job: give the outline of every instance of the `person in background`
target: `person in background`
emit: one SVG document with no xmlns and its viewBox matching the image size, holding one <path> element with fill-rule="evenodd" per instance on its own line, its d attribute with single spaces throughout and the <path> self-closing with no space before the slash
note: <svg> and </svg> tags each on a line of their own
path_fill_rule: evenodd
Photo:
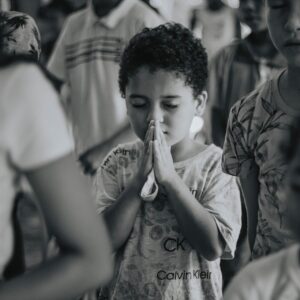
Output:
<svg viewBox="0 0 300 300">
<path fill-rule="evenodd" d="M 41 39 L 39 30 L 34 19 L 27 14 L 14 11 L 0 11 L 0 53 L 1 57 L 9 55 L 9 56 L 22 55 L 29 57 L 38 62 L 41 54 Z M 38 216 L 36 202 L 32 200 L 34 198 L 31 191 L 29 194 L 29 189 L 24 178 L 20 176 L 18 185 L 19 187 L 15 197 L 13 210 L 12 211 L 12 223 L 14 235 L 14 249 L 9 262 L 3 272 L 3 277 L 7 279 L 23 273 L 28 266 L 25 250 L 26 246 L 24 234 L 22 225 L 24 220 L 20 218 L 20 211 L 25 208 L 31 208 L 35 215 Z M 42 230 L 41 229 L 46 227 L 40 226 L 39 230 L 39 234 Z M 43 221 L 39 217 L 38 221 Z M 41 249 L 43 245 L 39 244 Z M 34 246 L 30 249 L 33 250 Z M 44 224 L 40 222 L 40 225 Z"/>
<path fill-rule="evenodd" d="M 271 38 L 278 50 L 287 59 L 287 67 L 255 90 L 240 100 L 232 107 L 229 117 L 224 146 L 223 159 L 222 163 L 224 172 L 239 177 L 245 198 L 247 213 L 249 242 L 253 259 L 261 257 L 278 251 L 296 241 L 288 225 L 289 217 L 287 213 L 287 200 L 278 196 L 278 190 L 286 176 L 287 164 L 278 145 L 287 143 L 289 131 L 295 120 L 300 114 L 300 92 L 299 88 L 300 76 L 300 2 L 296 0 L 267 0 L 267 14 L 268 26 Z"/>
<path fill-rule="evenodd" d="M 208 92 L 208 108 L 205 115 L 206 123 L 205 132 L 208 142 L 212 142 L 216 145 L 223 147 L 228 118 L 231 107 L 241 98 L 253 90 L 259 85 L 264 82 L 277 72 L 286 66 L 286 62 L 282 55 L 278 52 L 271 40 L 267 27 L 267 8 L 264 0 L 240 0 L 240 5 L 238 10 L 239 20 L 251 28 L 251 33 L 246 38 L 238 40 L 220 50 L 213 59 L 210 66 L 207 88 Z"/>
<path fill-rule="evenodd" d="M 68 18 L 48 63 L 48 68 L 64 85 L 63 89 L 67 99 L 65 103 L 66 110 L 71 122 L 75 143 L 76 153 L 83 165 L 86 172 L 93 174 L 103 158 L 112 147 L 123 141 L 127 141 L 133 138 L 133 134 L 130 128 L 126 115 L 125 104 L 119 93 L 117 82 L 120 56 L 125 45 L 132 36 L 146 26 L 152 27 L 162 23 L 161 19 L 150 7 L 138 0 L 93 0 L 88 3 L 87 8 L 73 14 Z"/>
<path fill-rule="evenodd" d="M 98 170 L 96 181 L 98 211 L 104 217 L 111 236 L 118 263 L 115 270 L 115 275 L 105 295 L 109 299 L 222 299 L 222 277 L 220 269 L 220 257 L 232 260 L 240 227 L 240 206 L 239 191 L 234 177 L 224 174 L 221 169 L 221 150 L 213 145 L 208 146 L 194 141 L 189 134 L 192 119 L 196 115 L 201 116 L 204 110 L 207 95 L 204 89 L 207 76 L 207 55 L 199 39 L 195 38 L 190 30 L 179 24 L 173 23 L 145 29 L 131 39 L 122 56 L 119 77 L 120 90 L 126 101 L 127 112 L 133 129 L 139 139 L 134 142 L 120 145 L 109 153 Z"/>
<path fill-rule="evenodd" d="M 41 69 L 26 56 L 21 58 L 1 56 L 0 65 L 0 188 L 1 192 L 0 211 L 0 299 L 11 300 L 21 299 L 26 300 L 62 300 L 74 298 L 86 290 L 106 282 L 112 274 L 112 261 L 109 241 L 106 230 L 101 218 L 97 217 L 90 193 L 79 172 L 74 159 L 72 142 L 67 132 L 66 121 L 56 91 Z M 25 274 L 7 281 L 3 281 L 3 271 L 11 255 L 13 246 L 13 234 L 11 224 L 11 214 L 17 189 L 16 178 L 21 174 L 25 175 L 38 198 L 49 227 L 55 236 L 60 247 L 60 255 L 35 269 Z"/>
<path fill-rule="evenodd" d="M 235 38 L 240 37 L 240 25 L 238 20 L 236 14 L 235 10 L 228 6 L 221 0 L 205 0 L 203 5 L 202 3 L 199 7 L 193 9 L 192 14 L 190 27 L 196 36 L 202 39 L 203 44 L 207 51 L 209 62 L 215 54 L 223 47 L 227 45 L 235 39 Z"/>
<path fill-rule="evenodd" d="M 246 38 L 237 40 L 220 50 L 212 60 L 210 65 L 207 88 L 208 94 L 208 107 L 206 111 L 205 120 L 205 128 L 203 128 L 203 133 L 208 143 L 213 143 L 218 146 L 223 147 L 228 118 L 231 107 L 242 97 L 246 95 L 277 72 L 283 69 L 287 63 L 284 58 L 277 50 L 271 40 L 267 27 L 267 8 L 264 0 L 241 0 L 238 13 L 241 22 L 245 24 L 251 29 L 251 33 Z M 243 224 L 235 259 L 232 261 L 226 261 L 222 262 L 222 268 L 225 281 L 224 288 L 234 274 L 245 264 L 249 261 L 249 252 L 246 235 L 247 230 L 246 221 L 246 215 L 243 213 Z"/>
<path fill-rule="evenodd" d="M 279 192 L 279 196 L 287 203 L 287 214 L 289 218 L 289 226 L 294 235 L 296 243 L 295 244 L 267 257 L 261 258 L 256 261 L 251 263 L 242 270 L 232 282 L 226 291 L 224 298 L 226 300 L 250 300 L 254 299 L 273 300 L 298 300 L 300 293 L 300 223 L 299 215 L 300 205 L 300 185 L 300 175 L 299 171 L 300 167 L 300 124 L 298 120 L 298 126 L 292 130 L 291 137 L 288 143 L 282 146 L 283 157 L 286 157 L 288 166 L 287 175 Z"/>
</svg>

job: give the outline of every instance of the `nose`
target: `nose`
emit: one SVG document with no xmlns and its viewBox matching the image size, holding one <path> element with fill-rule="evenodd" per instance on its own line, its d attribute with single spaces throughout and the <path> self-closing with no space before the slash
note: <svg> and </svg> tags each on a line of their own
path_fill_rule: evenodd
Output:
<svg viewBox="0 0 300 300">
<path fill-rule="evenodd" d="M 290 12 L 291 13 L 287 16 L 287 20 L 285 24 L 285 29 L 290 32 L 295 32 L 300 31 L 300 1 L 295 1 L 297 2 L 293 2 L 293 7 L 291 7 Z"/>
<path fill-rule="evenodd" d="M 150 109 L 147 116 L 147 122 L 150 122 L 152 120 L 158 120 L 159 122 L 163 122 L 163 113 L 160 106 L 158 105 L 152 105 L 150 108 Z"/>
</svg>

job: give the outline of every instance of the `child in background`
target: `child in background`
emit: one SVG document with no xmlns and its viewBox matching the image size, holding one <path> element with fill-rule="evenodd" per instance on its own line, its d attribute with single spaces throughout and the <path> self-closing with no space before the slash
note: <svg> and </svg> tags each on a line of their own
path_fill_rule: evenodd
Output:
<svg viewBox="0 0 300 300">
<path fill-rule="evenodd" d="M 222 277 L 220 269 L 220 257 L 229 259 L 233 257 L 240 228 L 240 206 L 239 191 L 234 178 L 221 171 L 221 150 L 215 146 L 200 144 L 189 137 L 189 131 L 192 119 L 196 114 L 201 115 L 204 109 L 207 95 L 203 89 L 207 76 L 207 56 L 199 39 L 194 38 L 189 30 L 178 24 L 167 24 L 151 29 L 146 29 L 132 38 L 122 57 L 119 78 L 120 90 L 126 100 L 127 112 L 131 125 L 139 140 L 130 144 L 120 145 L 109 154 L 97 172 L 97 197 L 98 211 L 104 215 L 118 260 L 115 276 L 108 289 L 108 299 L 220 299 L 222 295 Z M 151 198 L 151 187 L 145 195 L 144 183 L 150 178 L 153 173 L 152 183 L 158 192 Z"/>
<path fill-rule="evenodd" d="M 279 250 L 294 241 L 294 239 L 288 226 L 287 204 L 285 199 L 277 197 L 278 186 L 281 184 L 286 173 L 287 165 L 277 145 L 286 141 L 290 128 L 296 117 L 300 115 L 300 86 L 300 0 L 267 0 L 268 16 L 268 24 L 271 37 L 277 48 L 287 60 L 288 64 L 287 68 L 234 105 L 230 113 L 223 154 L 223 168 L 226 173 L 240 177 L 247 209 L 249 241 L 253 258 L 263 256 Z"/>
<path fill-rule="evenodd" d="M 251 29 L 251 34 L 243 39 L 237 40 L 221 50 L 213 59 L 210 65 L 208 79 L 207 92 L 208 90 L 208 106 L 206 112 L 206 132 L 208 140 L 221 147 L 223 146 L 228 118 L 231 107 L 240 99 L 255 89 L 260 84 L 264 82 L 277 72 L 285 67 L 286 63 L 285 59 L 279 54 L 272 42 L 267 27 L 267 8 L 264 0 L 240 0 L 240 5 L 238 10 L 238 14 L 241 21 Z"/>
<path fill-rule="evenodd" d="M 246 38 L 237 40 L 221 50 L 213 59 L 210 64 L 207 87 L 208 95 L 208 105 L 205 115 L 205 126 L 204 131 L 208 141 L 213 143 L 218 146 L 223 146 L 230 109 L 237 101 L 246 95 L 268 79 L 277 72 L 285 67 L 286 63 L 285 59 L 276 49 L 271 40 L 267 27 L 267 8 L 264 0 L 240 0 L 240 5 L 238 10 L 239 20 L 251 28 L 251 33 Z M 238 244 L 235 259 L 232 261 L 223 261 L 222 264 L 223 275 L 225 279 L 225 285 L 230 279 L 249 259 L 249 252 L 246 234 L 246 211 L 243 209 L 244 214 L 241 233 Z"/>
<path fill-rule="evenodd" d="M 295 235 L 297 243 L 290 247 L 265 258 L 262 258 L 248 265 L 232 282 L 225 294 L 224 300 L 250 300 L 254 299 L 273 300 L 298 300 L 300 295 L 300 263 L 299 259 L 300 253 L 300 221 L 299 217 L 300 203 L 300 175 L 299 171 L 300 167 L 300 127 L 298 124 L 298 129 L 293 132 L 289 144 L 289 149 L 283 149 L 286 151 L 282 154 L 288 159 L 289 163 L 286 180 L 279 196 L 284 198 L 287 203 L 287 210 L 291 229 Z"/>
</svg>

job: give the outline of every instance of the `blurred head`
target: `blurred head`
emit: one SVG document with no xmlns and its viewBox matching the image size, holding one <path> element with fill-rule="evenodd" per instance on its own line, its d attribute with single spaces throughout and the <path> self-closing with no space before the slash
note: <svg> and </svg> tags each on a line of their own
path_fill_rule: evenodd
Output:
<svg viewBox="0 0 300 300">
<path fill-rule="evenodd" d="M 241 22 L 245 23 L 248 27 L 249 26 L 252 32 L 259 32 L 267 29 L 267 10 L 265 2 L 265 0 L 240 0 L 240 5 L 238 10 L 238 14 Z"/>
<path fill-rule="evenodd" d="M 92 0 L 92 4 L 94 8 L 95 13 L 100 17 L 106 16 L 108 14 L 117 6 L 124 0 Z"/>
<path fill-rule="evenodd" d="M 284 55 L 287 60 L 289 65 L 300 67 L 300 0 L 266 0 L 268 8 L 268 25 L 270 34 L 274 44 L 280 52 Z"/>
<path fill-rule="evenodd" d="M 289 218 L 288 218 L 291 228 L 296 235 L 296 237 L 300 243 L 300 219 L 299 215 L 300 207 L 300 122 L 298 122 L 298 126 L 292 130 L 289 140 L 290 140 L 289 145 L 282 145 L 282 151 L 284 151 L 288 164 L 288 169 L 287 173 L 282 190 L 281 196 L 284 197 L 287 202 L 288 214 Z"/>
<path fill-rule="evenodd" d="M 171 147 L 187 137 L 193 117 L 197 114 L 202 114 L 206 100 L 206 94 L 203 90 L 207 76 L 207 55 L 199 39 L 195 38 L 189 30 L 178 24 L 165 24 L 152 29 L 146 28 L 131 39 L 122 56 L 119 75 L 119 83 L 122 96 L 126 98 L 127 111 L 132 127 L 139 138 L 143 140 L 150 120 L 159 120 L 167 141 Z"/>
<path fill-rule="evenodd" d="M 37 26 L 34 20 L 30 16 L 23 13 L 12 11 L 0 11 L 0 54 L 3 55 L 19 55 L 19 54 L 28 56 L 38 60 L 41 52 L 41 43 L 40 34 Z"/>
</svg>

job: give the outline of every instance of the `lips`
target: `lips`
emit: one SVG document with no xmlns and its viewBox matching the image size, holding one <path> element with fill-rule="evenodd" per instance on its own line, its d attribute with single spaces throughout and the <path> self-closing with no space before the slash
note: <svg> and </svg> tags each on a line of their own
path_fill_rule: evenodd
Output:
<svg viewBox="0 0 300 300">
<path fill-rule="evenodd" d="M 300 40 L 296 39 L 298 40 L 289 40 L 283 45 L 287 47 L 300 46 Z"/>
</svg>

